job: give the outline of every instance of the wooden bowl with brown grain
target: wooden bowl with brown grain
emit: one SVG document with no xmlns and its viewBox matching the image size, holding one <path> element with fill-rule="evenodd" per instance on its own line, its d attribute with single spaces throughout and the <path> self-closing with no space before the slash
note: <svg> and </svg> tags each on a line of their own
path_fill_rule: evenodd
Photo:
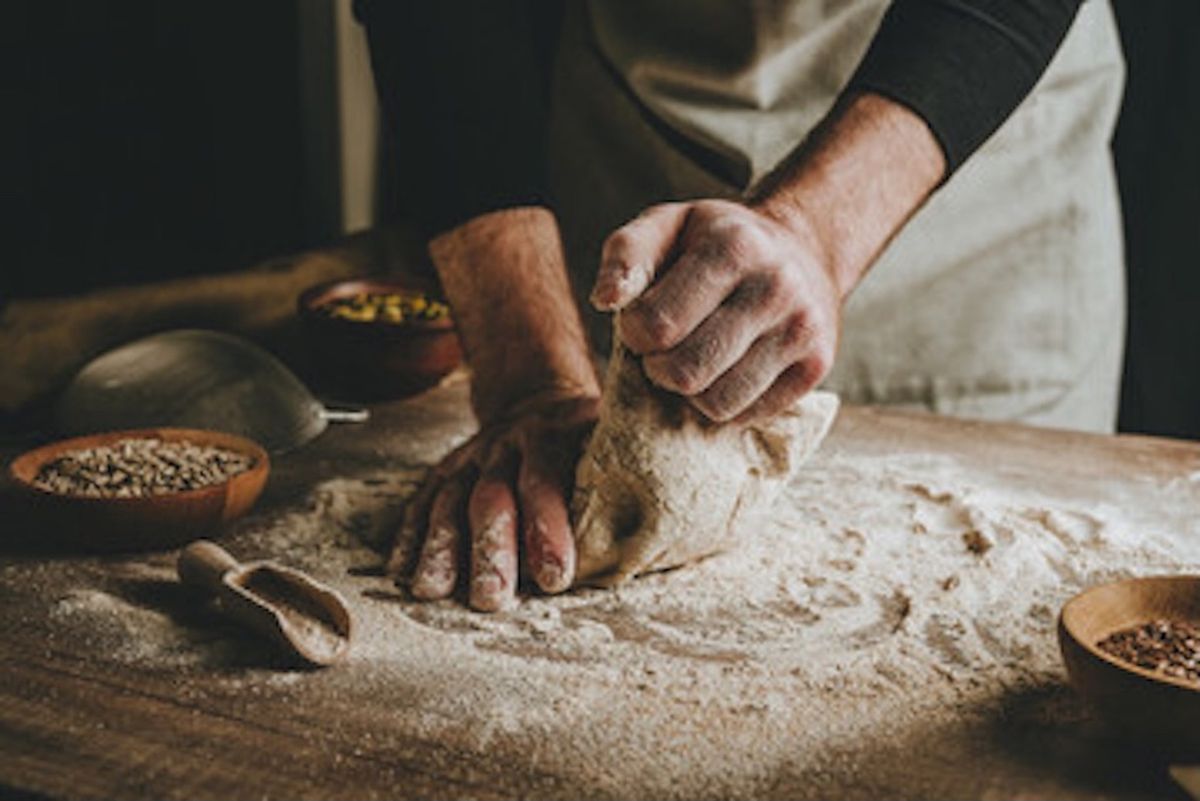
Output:
<svg viewBox="0 0 1200 801">
<path fill-rule="evenodd" d="M 1117 732 L 1173 758 L 1200 758 L 1200 680 L 1165 675 L 1161 670 L 1141 667 L 1098 646 L 1111 635 L 1157 621 L 1170 621 L 1200 626 L 1200 576 L 1174 575 L 1131 579 L 1096 586 L 1079 593 L 1064 605 L 1058 623 L 1059 644 L 1071 681 L 1078 691 Z"/>
<path fill-rule="evenodd" d="M 248 512 L 263 491 L 269 472 L 269 456 L 261 446 L 243 437 L 215 431 L 181 428 L 151 428 L 108 432 L 53 442 L 22 454 L 10 464 L 9 473 L 18 491 L 22 526 L 55 548 L 87 552 L 112 552 L 172 549 L 199 537 L 213 537 L 226 525 Z M 132 497 L 95 497 L 47 489 L 38 480 L 44 468 L 69 453 L 105 446 L 112 447 L 124 441 L 149 439 L 231 451 L 249 460 L 247 468 L 222 480 L 197 487 Z"/>
<path fill-rule="evenodd" d="M 315 381 L 325 393 L 342 400 L 361 401 L 387 400 L 411 396 L 435 385 L 462 362 L 462 353 L 454 322 L 445 303 L 432 292 L 412 281 L 377 279 L 352 279 L 320 284 L 302 293 L 298 300 L 298 311 Z M 338 304 L 360 297 L 389 295 L 423 299 L 437 303 L 444 313 L 427 320 L 416 314 L 390 320 L 379 314 L 367 320 L 336 316 L 330 312 Z"/>
</svg>

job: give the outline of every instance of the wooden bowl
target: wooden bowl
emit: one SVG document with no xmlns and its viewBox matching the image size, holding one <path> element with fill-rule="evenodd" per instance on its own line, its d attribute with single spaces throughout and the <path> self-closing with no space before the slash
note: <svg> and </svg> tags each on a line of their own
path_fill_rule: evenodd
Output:
<svg viewBox="0 0 1200 801">
<path fill-rule="evenodd" d="M 1100 650 L 1096 644 L 1114 632 L 1163 618 L 1200 623 L 1200 576 L 1180 575 L 1131 579 L 1090 588 L 1071 599 L 1061 610 L 1058 627 L 1060 647 L 1072 684 L 1116 730 L 1173 757 L 1200 757 L 1200 684 L 1173 678 L 1131 664 Z"/>
<path fill-rule="evenodd" d="M 378 321 L 362 322 L 330 317 L 319 310 L 322 305 L 361 293 L 432 293 L 412 282 L 377 279 L 353 279 L 322 284 L 306 290 L 298 299 L 298 311 L 315 370 L 315 378 L 322 388 L 336 397 L 347 400 L 382 400 L 409 396 L 435 385 L 462 362 L 462 352 L 453 320 L 448 316 L 434 320 L 412 320 L 397 324 Z"/>
<path fill-rule="evenodd" d="M 30 526 L 57 546 L 92 552 L 171 549 L 201 536 L 212 536 L 225 524 L 245 514 L 260 496 L 269 472 L 269 456 L 260 446 L 248 439 L 215 431 L 179 428 L 153 428 L 110 432 L 62 440 L 26 452 L 11 463 L 10 474 L 19 489 Z M 254 459 L 251 468 L 222 482 L 193 490 L 130 498 L 102 498 L 68 495 L 44 490 L 33 483 L 43 465 L 69 451 L 105 445 L 132 438 L 152 438 L 218 447 L 243 454 Z"/>
</svg>

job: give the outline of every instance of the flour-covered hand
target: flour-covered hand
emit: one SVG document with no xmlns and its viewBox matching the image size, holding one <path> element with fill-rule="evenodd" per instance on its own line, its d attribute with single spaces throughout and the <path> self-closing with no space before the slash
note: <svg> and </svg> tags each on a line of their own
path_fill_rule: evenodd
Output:
<svg viewBox="0 0 1200 801">
<path fill-rule="evenodd" d="M 422 542 L 409 589 L 417 599 L 432 600 L 449 597 L 460 583 L 466 586 L 469 606 L 481 611 L 497 611 L 513 601 L 520 573 L 546 593 L 566 591 L 574 579 L 576 559 L 568 512 L 568 498 L 583 440 L 595 423 L 598 401 L 593 395 L 531 399 L 490 423 L 433 468 L 425 482 L 406 507 L 398 545 L 388 569 L 394 576 L 409 568 L 402 543 Z M 518 562 L 523 552 L 524 567 Z"/>
<path fill-rule="evenodd" d="M 578 312 L 572 299 L 556 217 L 543 207 L 517 207 L 485 213 L 433 238 L 428 248 L 450 305 L 471 371 L 471 405 L 481 429 L 434 467 L 420 490 L 406 505 L 402 527 L 388 567 L 392 576 L 411 577 L 410 592 L 419 599 L 444 599 L 463 586 L 470 606 L 483 612 L 501 609 L 513 600 L 520 579 L 547 592 L 562 592 L 573 582 L 576 561 L 567 505 L 583 440 L 595 422 L 600 391 Z M 420 549 L 410 565 L 414 545 Z"/>
<path fill-rule="evenodd" d="M 655 384 L 688 397 L 693 405 L 709 418 L 721 422 L 740 416 L 767 416 L 783 410 L 819 382 L 831 368 L 839 333 L 841 293 L 816 241 L 791 219 L 786 222 L 743 204 L 718 200 L 656 205 L 611 235 L 605 245 L 592 300 L 599 309 L 620 311 L 617 330 L 632 352 L 642 355 L 644 371 Z"/>
</svg>

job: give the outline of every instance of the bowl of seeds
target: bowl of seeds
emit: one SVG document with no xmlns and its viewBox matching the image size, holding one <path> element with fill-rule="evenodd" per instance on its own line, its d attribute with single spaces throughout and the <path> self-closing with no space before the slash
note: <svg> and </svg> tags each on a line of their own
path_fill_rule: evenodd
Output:
<svg viewBox="0 0 1200 801">
<path fill-rule="evenodd" d="M 30 525 L 55 544 L 90 551 L 123 551 L 173 548 L 199 536 L 210 536 L 251 509 L 264 487 L 269 470 L 269 456 L 258 444 L 244 438 L 215 431 L 177 428 L 154 428 L 104 433 L 58 441 L 24 453 L 10 464 L 10 476 L 23 494 Z"/>
<path fill-rule="evenodd" d="M 306 291 L 298 299 L 298 308 L 317 382 L 331 395 L 345 400 L 381 400 L 408 396 L 433 386 L 462 362 L 462 353 L 449 305 L 434 292 L 403 281 L 356 279 L 321 284 Z"/>
<path fill-rule="evenodd" d="M 1177 575 L 1130 579 L 1093 587 L 1073 597 L 1062 609 L 1058 626 L 1059 644 L 1072 683 L 1086 700 L 1117 730 L 1173 756 L 1200 757 L 1200 613 L 1200 576 Z"/>
</svg>

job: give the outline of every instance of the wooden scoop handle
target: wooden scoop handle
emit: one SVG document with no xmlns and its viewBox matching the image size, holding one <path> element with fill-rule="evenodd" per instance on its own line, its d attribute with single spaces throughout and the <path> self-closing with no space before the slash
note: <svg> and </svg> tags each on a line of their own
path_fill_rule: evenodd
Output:
<svg viewBox="0 0 1200 801">
<path fill-rule="evenodd" d="M 182 550 L 177 563 L 177 571 L 181 581 L 218 593 L 224 586 L 224 578 L 229 571 L 239 568 L 240 564 L 224 549 L 215 543 L 207 540 L 197 540 Z"/>
</svg>

